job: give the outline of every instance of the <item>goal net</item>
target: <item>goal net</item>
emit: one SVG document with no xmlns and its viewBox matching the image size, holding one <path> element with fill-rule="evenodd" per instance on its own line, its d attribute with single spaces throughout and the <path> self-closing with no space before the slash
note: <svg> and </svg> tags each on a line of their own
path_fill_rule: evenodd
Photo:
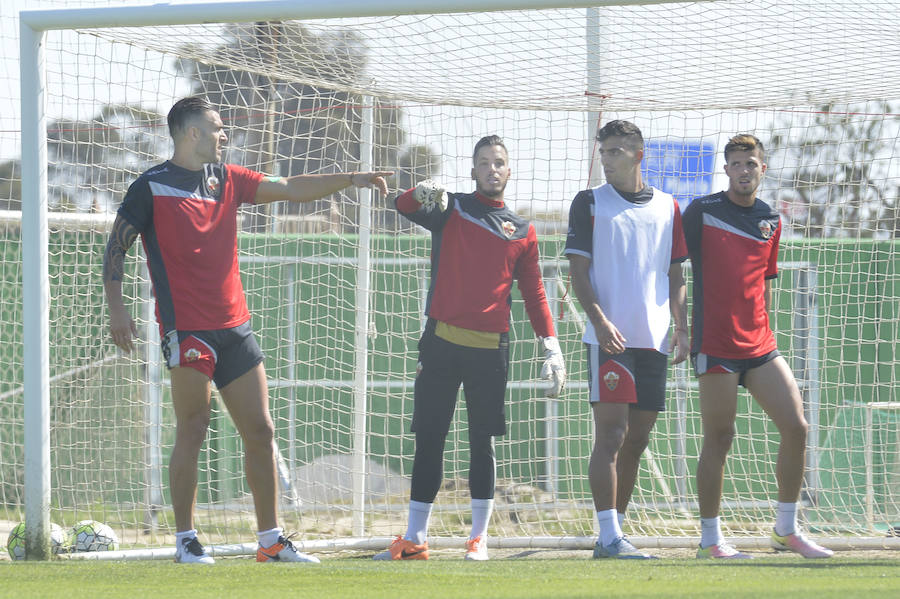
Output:
<svg viewBox="0 0 900 599">
<path fill-rule="evenodd" d="M 508 546 L 590 547 L 596 524 L 586 475 L 593 434 L 581 337 L 585 320 L 570 290 L 564 247 L 569 204 L 579 190 L 604 182 L 592 139 L 598 125 L 617 117 L 634 121 L 647 139 L 644 179 L 688 202 L 724 188 L 722 149 L 731 134 L 751 131 L 766 143 L 769 169 L 760 195 L 782 214 L 785 227 L 772 311 L 778 343 L 798 379 L 810 428 L 801 518 L 806 529 L 840 547 L 893 546 L 900 522 L 899 400 L 900 376 L 900 79 L 891 76 L 900 60 L 900 5 L 897 1 L 721 0 L 553 8 L 411 15 L 266 20 L 250 23 L 53 27 L 43 49 L 46 68 L 51 520 L 65 527 L 87 518 L 106 522 L 118 532 L 123 550 L 148 551 L 174 544 L 167 464 L 174 437 L 174 419 L 146 268 L 137 246 L 126 260 L 125 298 L 141 330 L 137 352 L 124 356 L 109 342 L 100 268 L 109 225 L 128 185 L 144 170 L 172 153 L 164 116 L 176 98 L 201 93 L 219 107 L 230 139 L 225 160 L 275 175 L 372 169 L 395 169 L 388 199 L 349 190 L 310 204 L 245 208 L 240 215 L 239 254 L 253 325 L 263 348 L 279 457 L 281 523 L 308 549 L 375 548 L 405 530 L 414 442 L 409 430 L 417 352 L 429 272 L 430 237 L 393 210 L 393 196 L 429 177 L 454 190 L 471 192 L 471 149 L 482 135 L 499 134 L 509 148 L 513 175 L 507 190 L 509 204 L 537 225 L 545 284 L 569 371 L 568 389 L 557 401 L 544 398 L 538 347 L 517 291 L 513 295 L 507 436 L 497 438 L 497 494 L 490 535 Z M 696 378 L 683 366 L 670 368 L 668 398 L 641 464 L 625 531 L 640 544 L 695 546 L 699 533 L 694 477 L 701 440 Z M 13 524 L 24 519 L 24 383 L 22 255 L 31 238 L 20 217 L 22 160 L 11 154 L 0 161 L 1 359 L 0 365 L 0 516 Z M 722 515 L 726 534 L 740 543 L 761 543 L 774 519 L 778 433 L 750 397 L 741 391 L 734 447 L 727 462 Z M 204 542 L 242 552 L 257 528 L 238 434 L 214 392 L 210 432 L 201 454 L 197 520 Z M 454 543 L 469 530 L 468 455 L 465 409 L 459 407 L 446 445 L 444 480 L 431 521 L 431 544 Z M 108 13 L 97 12 L 97 25 L 109 25 Z"/>
</svg>

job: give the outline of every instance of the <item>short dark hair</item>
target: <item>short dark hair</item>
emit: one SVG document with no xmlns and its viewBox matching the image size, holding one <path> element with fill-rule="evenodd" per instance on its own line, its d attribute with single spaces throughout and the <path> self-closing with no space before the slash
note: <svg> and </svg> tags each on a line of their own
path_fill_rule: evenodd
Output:
<svg viewBox="0 0 900 599">
<path fill-rule="evenodd" d="M 495 146 L 501 146 L 508 155 L 508 151 L 502 139 L 497 135 L 489 135 L 481 138 L 474 147 L 473 154 L 473 164 L 480 149 L 484 147 Z"/>
<path fill-rule="evenodd" d="M 612 120 L 607 123 L 597 131 L 596 138 L 597 142 L 602 142 L 610 137 L 623 137 L 628 139 L 633 148 L 643 150 L 643 137 L 639 128 L 634 124 L 628 121 L 622 120 Z"/>
<path fill-rule="evenodd" d="M 751 152 L 757 149 L 761 157 L 765 158 L 765 151 L 762 142 L 754 135 L 746 133 L 742 133 L 731 137 L 725 146 L 724 150 L 724 154 L 726 162 L 730 153 L 736 151 L 746 151 Z"/>
<path fill-rule="evenodd" d="M 183 131 L 187 126 L 189 121 L 195 117 L 211 110 L 215 110 L 208 100 L 199 96 L 190 96 L 177 101 L 172 107 L 167 115 L 167 119 L 170 135 L 174 138 L 178 132 Z"/>
</svg>

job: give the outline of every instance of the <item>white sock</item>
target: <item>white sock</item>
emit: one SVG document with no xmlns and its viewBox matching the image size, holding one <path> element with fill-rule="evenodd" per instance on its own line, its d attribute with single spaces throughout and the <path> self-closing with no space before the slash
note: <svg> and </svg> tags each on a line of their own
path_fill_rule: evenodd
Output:
<svg viewBox="0 0 900 599">
<path fill-rule="evenodd" d="M 620 529 L 623 529 L 625 520 L 625 513 L 621 512 L 617 512 L 617 519 L 619 526 Z"/>
<path fill-rule="evenodd" d="M 191 539 L 197 537 L 197 532 L 194 528 L 190 530 L 181 532 L 176 532 L 175 536 L 176 540 L 176 549 L 179 550 L 183 547 L 183 539 Z"/>
<path fill-rule="evenodd" d="M 623 536 L 617 517 L 617 513 L 615 509 L 596 511 L 600 531 L 599 538 L 601 545 L 606 546 L 610 545 L 615 539 Z"/>
<path fill-rule="evenodd" d="M 476 499 L 471 499 L 472 525 L 471 533 L 469 538 L 472 539 L 478 538 L 479 536 L 486 537 L 489 522 L 494 505 L 494 499 Z"/>
<path fill-rule="evenodd" d="M 413 542 L 418 545 L 424 543 L 427 538 L 427 534 L 430 516 L 432 511 L 433 504 L 416 501 L 410 501 L 409 505 L 408 528 L 404 538 Z"/>
<path fill-rule="evenodd" d="M 720 519 L 718 516 L 713 518 L 701 518 L 701 537 L 700 546 L 704 548 L 714 545 L 718 545 L 724 542 L 724 538 L 721 529 Z"/>
<path fill-rule="evenodd" d="M 775 529 L 775 533 L 780 536 L 786 536 L 795 533 L 797 529 L 797 502 L 790 503 L 778 502 L 777 507 Z"/>
<path fill-rule="evenodd" d="M 270 547 L 277 542 L 283 531 L 281 527 L 277 527 L 269 530 L 257 532 L 258 541 L 261 547 L 266 548 Z"/>
</svg>

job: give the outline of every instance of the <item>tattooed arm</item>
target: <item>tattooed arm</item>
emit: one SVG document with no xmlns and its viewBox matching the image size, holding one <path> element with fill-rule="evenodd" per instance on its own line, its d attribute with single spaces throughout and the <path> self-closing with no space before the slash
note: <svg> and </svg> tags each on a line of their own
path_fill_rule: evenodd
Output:
<svg viewBox="0 0 900 599">
<path fill-rule="evenodd" d="M 124 303 L 122 295 L 122 282 L 124 270 L 124 259 L 127 252 L 134 242 L 138 235 L 137 230 L 121 216 L 117 216 L 112 228 L 104 256 L 103 267 L 103 283 L 109 311 L 110 323 L 110 332 L 113 343 L 129 354 L 133 348 L 133 338 L 138 336 L 136 325 Z"/>
</svg>

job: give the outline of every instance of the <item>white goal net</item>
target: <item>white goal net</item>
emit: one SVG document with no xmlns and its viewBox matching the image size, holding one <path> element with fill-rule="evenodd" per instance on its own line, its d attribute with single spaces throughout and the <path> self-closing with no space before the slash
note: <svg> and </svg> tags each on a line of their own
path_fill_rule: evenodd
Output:
<svg viewBox="0 0 900 599">
<path fill-rule="evenodd" d="M 64 526 L 89 518 L 112 525 L 126 551 L 171 547 L 174 537 L 166 467 L 174 436 L 173 417 L 143 257 L 134 248 L 126 263 L 126 300 L 142 331 L 138 352 L 122 356 L 109 341 L 100 269 L 109 225 L 124 192 L 139 173 L 171 155 L 164 114 L 177 98 L 200 93 L 219 107 L 230 139 L 226 160 L 278 176 L 378 168 L 396 170 L 388 199 L 347 191 L 305 206 L 277 205 L 242 212 L 239 243 L 243 280 L 270 382 L 282 487 L 281 520 L 308 548 L 373 547 L 405 531 L 414 440 L 409 431 L 418 339 L 422 327 L 430 242 L 424 231 L 397 217 L 392 196 L 428 177 L 454 190 L 471 191 L 471 148 L 482 135 L 499 134 L 509 148 L 513 173 L 506 198 L 538 227 L 545 283 L 569 369 L 569 388 L 559 400 L 544 399 L 536 343 L 518 294 L 514 293 L 507 436 L 497 439 L 497 502 L 489 534 L 503 543 L 589 546 L 595 523 L 586 472 L 593 434 L 587 391 L 581 312 L 570 290 L 563 249 L 569 205 L 578 191 L 603 181 L 592 140 L 598 125 L 618 117 L 638 123 L 647 141 L 644 177 L 686 203 L 724 188 L 722 148 L 735 132 L 753 132 L 767 146 L 769 167 L 761 197 L 781 212 L 785 223 L 773 321 L 779 344 L 800 384 L 811 429 L 801 518 L 814 535 L 839 539 L 837 547 L 892 546 L 900 528 L 900 354 L 900 77 L 900 1 L 716 0 L 520 10 L 260 21 L 241 23 L 50 28 L 45 41 L 49 298 L 50 520 Z M 22 226 L 22 158 L 14 151 L 0 156 L 0 353 L 0 521 L 25 520 L 24 453 L 23 247 L 36 242 Z M 701 437 L 695 378 L 683 367 L 671 368 L 667 403 L 642 462 L 625 532 L 646 543 L 695 545 L 699 533 L 694 477 Z M 740 395 L 736 442 L 727 463 L 722 516 L 727 535 L 749 543 L 766 536 L 774 516 L 777 433 L 748 395 Z M 241 441 L 215 395 L 210 433 L 201 455 L 197 526 L 207 543 L 225 546 L 254 540 L 256 521 L 243 469 Z M 462 406 L 448 438 L 443 484 L 429 531 L 436 543 L 468 534 L 468 450 Z M 3 151 L 16 146 L 17 134 L 2 126 Z"/>
</svg>

